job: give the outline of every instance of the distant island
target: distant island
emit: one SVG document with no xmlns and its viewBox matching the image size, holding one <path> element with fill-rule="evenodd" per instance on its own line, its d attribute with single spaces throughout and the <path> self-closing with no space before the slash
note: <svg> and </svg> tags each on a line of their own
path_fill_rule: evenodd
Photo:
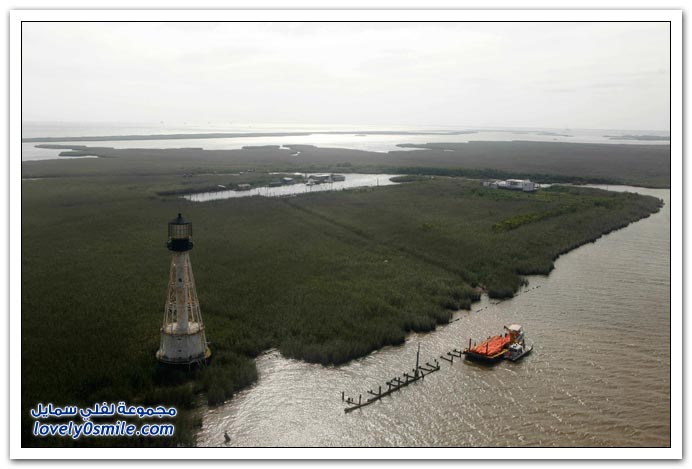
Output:
<svg viewBox="0 0 692 469">
<path fill-rule="evenodd" d="M 22 143 L 76 142 L 117 141 L 158 140 L 189 139 L 241 138 L 246 137 L 285 137 L 319 135 L 350 135 L 355 134 L 359 136 L 376 135 L 460 135 L 477 133 L 477 131 L 464 130 L 460 131 L 393 131 L 385 130 L 383 131 L 331 131 L 309 132 L 260 132 L 238 133 L 205 133 L 171 134 L 132 135 L 86 136 L 44 137 L 34 137 L 22 138 Z"/>
<path fill-rule="evenodd" d="M 513 134 L 532 134 L 544 136 L 566 137 L 572 137 L 572 135 L 554 132 L 546 131 L 512 131 Z"/>
<path fill-rule="evenodd" d="M 271 149 L 276 150 L 280 149 L 281 145 L 255 145 L 253 146 L 242 146 L 241 149 L 246 150 L 269 150 Z"/>
<path fill-rule="evenodd" d="M 612 140 L 629 140 L 652 141 L 670 141 L 670 136 L 645 135 L 624 135 L 618 136 L 606 135 L 604 136 Z"/>
</svg>

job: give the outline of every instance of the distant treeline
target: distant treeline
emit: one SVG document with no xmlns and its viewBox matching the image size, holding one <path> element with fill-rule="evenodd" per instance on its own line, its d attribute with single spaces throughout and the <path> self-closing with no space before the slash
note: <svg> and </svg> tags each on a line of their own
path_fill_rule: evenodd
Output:
<svg viewBox="0 0 692 469">
<path fill-rule="evenodd" d="M 77 141 L 81 142 L 102 141 L 126 141 L 149 140 L 194 139 L 234 138 L 255 137 L 282 137 L 305 136 L 319 134 L 342 135 L 347 135 L 358 134 L 363 136 L 368 135 L 453 135 L 472 134 L 478 131 L 390 131 L 386 130 L 380 131 L 357 131 L 330 131 L 308 132 L 240 132 L 167 134 L 133 135 L 91 136 L 39 137 L 32 137 L 22 138 L 22 143 L 53 142 L 64 142 Z"/>
<path fill-rule="evenodd" d="M 629 135 L 613 136 L 607 135 L 608 138 L 615 140 L 629 140 L 652 141 L 670 141 L 670 136 L 645 135 Z"/>
<path fill-rule="evenodd" d="M 571 184 L 624 184 L 623 180 L 618 180 L 614 178 L 591 177 L 568 176 L 556 174 L 545 174 L 514 172 L 510 172 L 487 168 L 478 169 L 456 168 L 416 167 L 394 167 L 387 170 L 397 173 L 416 175 L 432 175 L 454 177 L 463 177 L 475 179 L 494 179 L 503 180 L 511 178 L 528 179 L 540 183 Z"/>
</svg>

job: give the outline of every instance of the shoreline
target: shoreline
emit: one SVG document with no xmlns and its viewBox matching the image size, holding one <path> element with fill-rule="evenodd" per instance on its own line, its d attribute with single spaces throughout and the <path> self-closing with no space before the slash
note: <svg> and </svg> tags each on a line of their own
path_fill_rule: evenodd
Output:
<svg viewBox="0 0 692 469">
<path fill-rule="evenodd" d="M 448 322 L 437 324 L 434 329 L 427 331 L 409 331 L 406 335 L 403 342 L 399 344 L 388 344 L 377 348 L 363 355 L 351 359 L 344 363 L 327 365 L 291 356 L 284 355 L 278 347 L 271 347 L 259 353 L 253 360 L 256 366 L 257 359 L 277 353 L 283 360 L 294 360 L 303 365 L 319 365 L 323 367 L 340 367 L 364 360 L 371 355 L 390 348 L 394 349 L 402 347 L 415 334 L 426 335 L 433 334 L 462 318 L 456 316 L 463 313 L 482 313 L 485 308 L 474 309 L 485 302 L 494 306 L 514 299 L 533 290 L 538 287 L 530 287 L 531 283 L 530 278 L 535 277 L 545 278 L 549 277 L 555 268 L 554 263 L 562 257 L 575 252 L 586 245 L 596 243 L 599 239 L 622 230 L 638 222 L 660 213 L 665 204 L 662 199 L 658 210 L 626 223 L 603 232 L 599 235 L 584 241 L 556 255 L 553 259 L 553 268 L 547 273 L 528 274 L 521 277 L 528 280 L 527 284 L 510 297 L 502 298 L 494 298 L 489 295 L 487 290 L 483 289 L 481 296 L 478 300 L 472 301 L 468 308 L 462 308 L 452 311 Z M 196 418 L 203 419 L 206 413 L 212 410 L 220 409 L 230 404 L 235 397 L 235 392 L 232 397 L 217 405 L 212 405 L 202 402 L 196 407 L 190 410 Z M 258 372 L 257 379 L 248 385 L 238 390 L 237 393 L 245 393 L 260 383 L 260 377 Z M 195 447 L 199 447 L 197 443 L 198 428 L 196 428 L 193 436 Z M 671 190 L 666 188 L 654 188 L 658 190 Z M 620 185 L 616 187 L 635 187 Z M 627 191 L 611 191 L 615 192 L 629 192 Z M 596 187 L 592 188 L 601 189 Z"/>
</svg>

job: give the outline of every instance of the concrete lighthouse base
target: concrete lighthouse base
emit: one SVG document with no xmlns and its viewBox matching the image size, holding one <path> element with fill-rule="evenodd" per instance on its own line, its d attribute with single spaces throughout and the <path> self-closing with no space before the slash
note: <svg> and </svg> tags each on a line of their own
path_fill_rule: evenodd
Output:
<svg viewBox="0 0 692 469">
<path fill-rule="evenodd" d="M 156 354 L 157 359 L 163 363 L 187 365 L 208 360 L 211 356 L 211 351 L 207 346 L 204 331 L 197 322 L 189 322 L 187 334 L 176 333 L 177 323 L 170 323 L 161 329 L 161 336 L 160 347 Z"/>
</svg>

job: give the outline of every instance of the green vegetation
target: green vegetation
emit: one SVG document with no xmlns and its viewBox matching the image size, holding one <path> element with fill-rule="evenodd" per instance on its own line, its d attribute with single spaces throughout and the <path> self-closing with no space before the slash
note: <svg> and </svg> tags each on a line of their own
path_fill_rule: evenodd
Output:
<svg viewBox="0 0 692 469">
<path fill-rule="evenodd" d="M 544 219 L 572 212 L 573 213 L 581 208 L 585 208 L 583 203 L 581 207 L 576 204 L 568 205 L 536 213 L 529 213 L 515 216 L 497 223 L 492 226 L 494 232 L 501 232 L 515 229 L 523 225 L 537 222 Z"/>
<path fill-rule="evenodd" d="M 670 187 L 670 145 L 584 144 L 577 143 L 520 141 L 506 142 L 486 142 L 479 141 L 466 143 L 403 144 L 399 146 L 410 148 L 420 148 L 420 151 L 390 152 L 391 160 L 398 162 L 400 166 L 439 168 L 450 170 L 477 171 L 476 176 L 470 173 L 456 175 L 469 177 L 530 178 L 539 182 L 553 182 L 627 184 L 651 187 Z"/>
<path fill-rule="evenodd" d="M 235 174 L 222 173 L 198 175 L 194 175 L 190 174 L 186 176 L 187 180 L 179 186 L 176 178 L 174 178 L 173 187 L 168 189 L 158 191 L 157 194 L 163 196 L 168 196 L 183 195 L 206 192 L 216 192 L 230 190 L 236 190 L 239 184 L 249 184 L 252 188 L 268 186 L 272 182 L 279 181 L 284 177 L 288 177 L 293 178 L 295 182 L 303 182 L 303 176 L 290 173 L 281 173 L 244 172 Z"/>
<path fill-rule="evenodd" d="M 68 151 L 64 151 L 59 153 L 60 158 L 61 157 L 82 157 L 91 156 L 98 157 L 99 155 L 97 152 L 88 150 L 70 150 Z"/>
<path fill-rule="evenodd" d="M 422 175 L 418 174 L 410 174 L 408 175 L 395 176 L 391 178 L 391 181 L 400 183 L 404 183 L 420 181 L 431 179 L 433 176 Z"/>
<path fill-rule="evenodd" d="M 45 179 L 22 182 L 22 445 L 66 445 L 73 441 L 31 438 L 29 409 L 40 403 L 88 405 L 105 400 L 176 405 L 185 411 L 176 419 L 176 438 L 152 440 L 79 440 L 78 445 L 189 445 L 196 420 L 191 409 L 203 397 L 211 404 L 219 403 L 257 378 L 253 358 L 267 349 L 277 348 L 283 355 L 327 365 L 343 363 L 383 346 L 401 344 L 409 331 L 429 331 L 449 321 L 452 310 L 469 307 L 483 289 L 496 298 L 511 296 L 523 281 L 521 275 L 550 272 L 556 256 L 658 210 L 660 200 L 650 197 L 572 187 L 555 187 L 532 194 L 482 188 L 476 180 L 441 177 L 412 178 L 405 184 L 331 193 L 316 193 L 285 199 L 255 197 L 195 203 L 159 194 L 233 181 L 250 183 L 276 176 L 219 158 L 184 159 L 178 153 L 115 151 L 112 158 L 24 163 L 23 176 Z M 165 247 L 166 223 L 179 210 L 195 224 L 195 246 L 191 257 L 213 358 L 209 368 L 189 372 L 160 367 L 153 358 L 158 345 L 170 257 Z M 263 169 L 272 169 L 260 150 L 252 150 Z"/>
<path fill-rule="evenodd" d="M 113 158 L 69 166 L 60 161 L 27 162 L 23 166 L 24 178 L 39 173 L 42 177 L 110 174 L 137 175 L 225 172 L 238 170 L 298 172 L 354 172 L 416 174 L 478 178 L 528 178 L 540 183 L 607 184 L 626 184 L 650 187 L 670 187 L 670 145 L 583 144 L 543 142 L 494 142 L 438 143 L 408 145 L 422 150 L 383 153 L 331 148 L 320 148 L 310 145 L 291 145 L 287 136 L 286 149 L 265 147 L 239 150 L 158 149 L 140 149 L 122 150 L 97 147 L 69 146 L 74 150 Z"/>
</svg>

